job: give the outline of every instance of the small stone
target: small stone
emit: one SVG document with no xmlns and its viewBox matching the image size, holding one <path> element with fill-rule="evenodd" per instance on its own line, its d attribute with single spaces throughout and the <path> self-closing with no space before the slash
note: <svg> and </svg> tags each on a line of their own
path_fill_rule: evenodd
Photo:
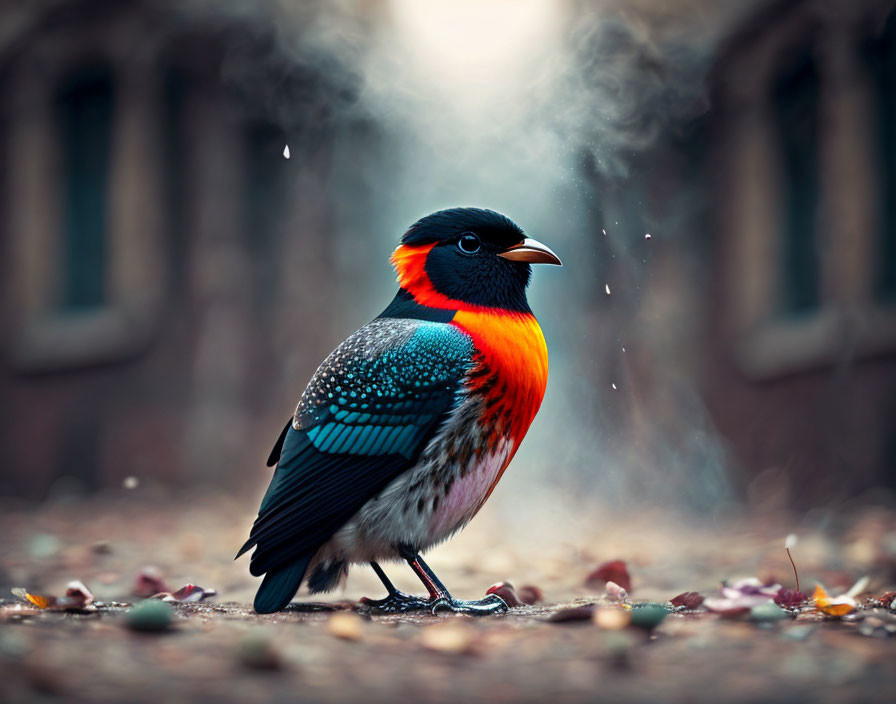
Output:
<svg viewBox="0 0 896 704">
<path fill-rule="evenodd" d="M 236 651 L 236 658 L 245 668 L 260 670 L 276 670 L 282 666 L 281 660 L 267 631 L 263 629 L 252 629 L 237 642 Z"/>
<path fill-rule="evenodd" d="M 452 654 L 463 654 L 472 652 L 475 640 L 475 631 L 469 625 L 453 620 L 425 627 L 421 634 L 421 644 L 426 648 L 433 651 Z"/>
<path fill-rule="evenodd" d="M 614 631 L 623 629 L 630 625 L 631 621 L 632 611 L 623 608 L 603 607 L 595 610 L 593 616 L 593 620 L 596 625 L 602 629 Z"/>
<path fill-rule="evenodd" d="M 631 626 L 649 631 L 654 629 L 664 620 L 668 613 L 667 609 L 663 606 L 659 604 L 646 603 L 642 605 L 634 605 L 631 612 Z"/>
<path fill-rule="evenodd" d="M 516 590 L 518 597 L 525 605 L 533 605 L 542 601 L 543 601 L 543 593 L 539 587 L 532 585 L 524 585 Z"/>
<path fill-rule="evenodd" d="M 773 603 L 767 603 L 754 606 L 750 609 L 750 619 L 759 622 L 771 622 L 778 621 L 790 618 L 790 614 L 786 611 Z"/>
<path fill-rule="evenodd" d="M 132 608 L 125 616 L 125 624 L 129 629 L 140 632 L 159 632 L 167 630 L 171 626 L 173 619 L 173 610 L 170 605 L 162 601 L 149 599 L 142 602 Z"/>
<path fill-rule="evenodd" d="M 486 592 L 486 595 L 495 594 L 501 598 L 510 608 L 522 606 L 524 603 L 519 597 L 511 583 L 507 582 L 498 582 L 490 587 Z"/>
<path fill-rule="evenodd" d="M 608 581 L 606 585 L 606 592 L 609 599 L 613 601 L 625 601 L 628 597 L 626 590 L 619 585 L 612 581 Z"/>
<path fill-rule="evenodd" d="M 562 609 L 551 614 L 548 620 L 553 623 L 571 623 L 589 621 L 593 618 L 593 614 L 595 610 L 595 606 L 591 604 Z"/>
<path fill-rule="evenodd" d="M 355 641 L 361 640 L 363 635 L 361 619 L 357 614 L 347 611 L 337 611 L 332 614 L 327 622 L 327 630 L 333 636 L 344 640 Z"/>
</svg>

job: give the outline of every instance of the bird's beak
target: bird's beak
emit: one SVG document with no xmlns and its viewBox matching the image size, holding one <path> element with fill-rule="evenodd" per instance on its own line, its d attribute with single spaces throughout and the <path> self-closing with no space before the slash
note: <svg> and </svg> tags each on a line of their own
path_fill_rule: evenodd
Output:
<svg viewBox="0 0 896 704">
<path fill-rule="evenodd" d="M 520 243 L 512 246 L 497 255 L 510 260 L 531 263 L 542 263 L 558 265 L 562 265 L 561 261 L 557 256 L 550 248 L 538 241 L 530 238 L 526 238 Z"/>
</svg>

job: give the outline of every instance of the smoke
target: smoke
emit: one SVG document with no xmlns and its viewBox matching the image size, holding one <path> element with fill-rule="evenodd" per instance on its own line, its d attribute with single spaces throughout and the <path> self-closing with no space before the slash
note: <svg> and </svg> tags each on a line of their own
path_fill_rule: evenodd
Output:
<svg viewBox="0 0 896 704">
<path fill-rule="evenodd" d="M 353 286 L 345 301 L 366 301 L 343 314 L 346 332 L 378 313 L 395 286 L 376 262 L 385 262 L 400 233 L 416 218 L 443 207 L 470 205 L 499 209 L 558 252 L 567 266 L 558 271 L 536 270 L 531 297 L 551 349 L 551 380 L 543 409 L 496 498 L 512 501 L 517 489 L 569 484 L 624 508 L 631 500 L 664 502 L 693 507 L 716 506 L 730 496 L 730 461 L 702 403 L 694 362 L 701 300 L 699 223 L 703 190 L 690 168 L 691 148 L 701 143 L 700 120 L 711 108 L 706 80 L 720 41 L 750 4 L 738 1 L 554 3 L 547 0 L 435 1 L 401 0 L 379 3 L 344 0 L 334 3 L 273 3 L 268 11 L 285 20 L 272 26 L 263 22 L 224 66 L 224 80 L 256 108 L 276 117 L 290 139 L 326 124 L 335 135 L 330 190 L 340 201 L 337 218 L 340 275 Z M 258 17 L 258 4 L 234 5 L 228 12 L 244 20 Z M 651 193 L 658 183 L 666 187 L 661 203 Z"/>
</svg>

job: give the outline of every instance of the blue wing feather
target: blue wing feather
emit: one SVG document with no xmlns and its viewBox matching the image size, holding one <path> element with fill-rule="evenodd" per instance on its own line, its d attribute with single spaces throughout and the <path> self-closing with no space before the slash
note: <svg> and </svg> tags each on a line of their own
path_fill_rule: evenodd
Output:
<svg viewBox="0 0 896 704">
<path fill-rule="evenodd" d="M 472 366 L 473 348 L 471 339 L 457 328 L 443 323 L 379 318 L 350 337 L 318 369 L 304 393 L 292 423 L 279 438 L 280 452 L 276 469 L 249 538 L 239 554 L 255 546 L 250 571 L 257 575 L 282 567 L 321 545 L 356 513 L 362 505 L 415 463 L 417 457 L 458 401 L 463 379 Z"/>
</svg>

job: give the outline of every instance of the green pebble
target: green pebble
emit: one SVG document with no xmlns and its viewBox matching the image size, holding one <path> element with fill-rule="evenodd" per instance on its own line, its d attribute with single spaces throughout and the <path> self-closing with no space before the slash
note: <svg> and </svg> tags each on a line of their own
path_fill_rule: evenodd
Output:
<svg viewBox="0 0 896 704">
<path fill-rule="evenodd" d="M 634 605 L 631 612 L 631 626 L 641 628 L 647 630 L 651 630 L 655 628 L 664 620 L 668 613 L 667 609 L 661 605 L 648 603 L 643 605 Z"/>
<path fill-rule="evenodd" d="M 125 616 L 125 625 L 132 630 L 142 632 L 160 632 L 169 628 L 173 620 L 173 610 L 169 604 L 156 599 L 147 599 L 131 609 Z"/>
<path fill-rule="evenodd" d="M 762 604 L 752 607 L 750 611 L 750 618 L 755 621 L 762 622 L 771 622 L 790 618 L 789 613 L 783 609 L 772 603 Z"/>
</svg>

